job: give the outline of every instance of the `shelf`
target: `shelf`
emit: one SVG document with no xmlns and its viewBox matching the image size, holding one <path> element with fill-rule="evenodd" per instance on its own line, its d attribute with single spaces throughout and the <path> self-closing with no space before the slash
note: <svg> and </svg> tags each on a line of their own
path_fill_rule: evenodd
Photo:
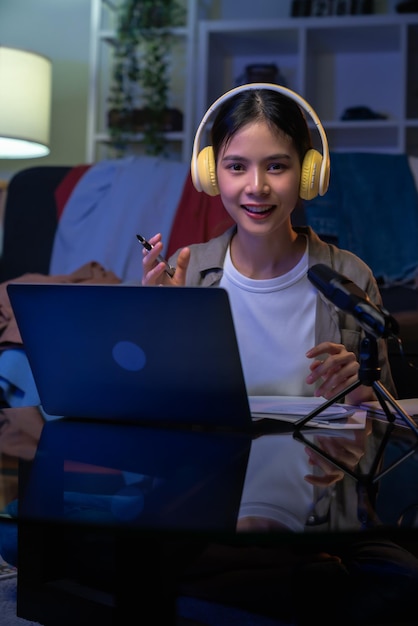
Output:
<svg viewBox="0 0 418 626">
<path fill-rule="evenodd" d="M 246 66 L 256 63 L 276 64 L 283 78 L 283 84 L 301 94 L 314 108 L 326 130 L 331 150 L 350 150 L 418 153 L 418 14 L 367 15 L 272 19 L 227 19 L 219 20 L 197 19 L 197 14 L 202 12 L 198 0 L 186 0 L 188 9 L 187 26 L 173 29 L 178 36 L 172 69 L 173 90 L 170 105 L 184 113 L 184 129 L 182 133 L 170 133 L 168 138 L 173 144 L 173 154 L 186 162 L 190 159 L 195 131 L 208 107 L 221 95 L 238 84 L 242 84 Z M 88 161 L 96 159 L 99 144 L 107 145 L 109 140 L 106 127 L 106 99 L 109 89 L 112 42 L 115 32 L 110 10 L 105 20 L 102 14 L 97 15 L 95 20 L 88 132 Z M 367 106 L 373 111 L 388 116 L 383 120 L 341 121 L 345 109 L 353 106 Z M 116 6 L 116 1 L 92 0 L 96 13 L 102 12 L 103 5 Z M 141 143 L 140 135 L 132 138 L 132 145 Z M 104 70 L 99 67 L 104 60 Z"/>
<path fill-rule="evenodd" d="M 413 13 L 384 15 L 340 16 L 278 19 L 274 20 L 204 20 L 199 23 L 198 72 L 201 84 L 197 98 L 195 117 L 195 128 L 209 106 L 224 92 L 244 82 L 246 66 L 256 63 L 276 64 L 283 78 L 282 84 L 302 95 L 311 105 L 320 118 L 327 133 L 331 149 L 340 150 L 356 149 L 378 151 L 402 152 L 416 144 L 416 127 L 414 122 L 418 117 L 418 16 Z M 388 117 L 384 120 L 341 121 L 341 116 L 348 107 L 364 106 Z"/>
<path fill-rule="evenodd" d="M 164 133 L 164 137 L 170 141 L 183 141 L 185 136 L 185 132 L 168 132 Z M 94 137 L 96 141 L 106 143 L 111 143 L 111 136 L 107 133 L 97 133 Z M 129 143 L 140 143 L 143 137 L 143 133 L 136 133 L 130 135 L 126 142 Z"/>
<path fill-rule="evenodd" d="M 115 30 L 110 29 L 100 31 L 97 35 L 98 39 L 102 40 L 109 44 L 114 45 L 116 41 L 116 34 Z M 186 27 L 175 27 L 177 28 L 172 28 L 167 31 L 171 34 L 176 37 L 187 37 L 188 32 Z"/>
</svg>

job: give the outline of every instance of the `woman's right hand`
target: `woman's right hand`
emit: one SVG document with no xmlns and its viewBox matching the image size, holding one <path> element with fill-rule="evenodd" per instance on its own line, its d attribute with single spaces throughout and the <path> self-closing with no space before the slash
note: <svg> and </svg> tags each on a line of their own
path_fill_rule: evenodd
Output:
<svg viewBox="0 0 418 626">
<path fill-rule="evenodd" d="M 163 252 L 163 245 L 161 241 L 161 236 L 160 232 L 148 240 L 153 245 L 153 249 L 149 251 L 143 249 L 143 268 L 142 285 L 185 286 L 187 268 L 189 263 L 190 255 L 190 250 L 186 247 L 181 250 L 178 256 L 175 272 L 172 278 L 165 272 L 165 266 L 163 262 L 158 262 L 157 258 Z"/>
</svg>

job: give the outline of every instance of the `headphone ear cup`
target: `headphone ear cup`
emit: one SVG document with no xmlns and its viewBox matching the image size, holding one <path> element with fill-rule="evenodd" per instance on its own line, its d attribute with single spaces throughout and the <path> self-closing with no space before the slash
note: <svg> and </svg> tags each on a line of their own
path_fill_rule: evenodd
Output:
<svg viewBox="0 0 418 626">
<path fill-rule="evenodd" d="M 303 161 L 301 171 L 300 187 L 299 194 L 302 199 L 306 200 L 310 200 L 316 197 L 319 193 L 320 173 L 322 165 L 322 156 L 316 149 L 309 149 L 306 154 Z"/>
<path fill-rule="evenodd" d="M 201 150 L 197 157 L 197 171 L 198 177 L 202 191 L 206 192 L 208 195 L 213 196 L 219 195 L 219 190 L 216 175 L 216 167 L 214 154 L 211 146 L 207 146 Z"/>
</svg>

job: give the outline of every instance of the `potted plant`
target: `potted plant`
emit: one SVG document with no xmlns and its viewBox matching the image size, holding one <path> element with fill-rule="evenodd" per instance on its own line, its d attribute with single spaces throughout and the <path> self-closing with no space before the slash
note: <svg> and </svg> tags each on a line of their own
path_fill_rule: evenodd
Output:
<svg viewBox="0 0 418 626">
<path fill-rule="evenodd" d="M 168 130 L 181 130 L 182 118 L 167 107 L 170 88 L 169 61 L 173 37 L 172 28 L 184 24 L 186 11 L 178 0 L 123 0 L 118 6 L 116 37 L 112 80 L 108 102 L 111 108 L 108 117 L 108 124 L 112 143 L 121 152 L 135 133 L 142 132 L 145 153 L 153 155 L 165 155 L 166 143 L 164 133 Z"/>
</svg>

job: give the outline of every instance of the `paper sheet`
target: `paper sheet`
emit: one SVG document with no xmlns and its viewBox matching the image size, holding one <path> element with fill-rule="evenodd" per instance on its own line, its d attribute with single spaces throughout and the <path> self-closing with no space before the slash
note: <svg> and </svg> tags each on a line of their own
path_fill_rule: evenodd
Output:
<svg viewBox="0 0 418 626">
<path fill-rule="evenodd" d="M 416 420 L 418 419 L 418 398 L 410 398 L 406 399 L 402 399 L 396 401 L 403 410 L 412 418 Z M 362 403 L 361 408 L 369 411 L 377 415 L 385 417 L 385 413 L 379 401 L 376 400 Z M 393 414 L 397 415 L 395 409 L 387 402 L 388 409 L 389 408 Z"/>
<path fill-rule="evenodd" d="M 262 419 L 271 419 L 293 423 L 308 415 L 312 411 L 326 402 L 323 398 L 309 397 L 277 396 L 249 396 L 249 402 L 252 418 L 256 421 Z M 343 429 L 364 428 L 366 419 L 367 411 L 354 406 L 339 403 L 335 403 L 307 422 L 305 426 L 322 428 Z"/>
</svg>

